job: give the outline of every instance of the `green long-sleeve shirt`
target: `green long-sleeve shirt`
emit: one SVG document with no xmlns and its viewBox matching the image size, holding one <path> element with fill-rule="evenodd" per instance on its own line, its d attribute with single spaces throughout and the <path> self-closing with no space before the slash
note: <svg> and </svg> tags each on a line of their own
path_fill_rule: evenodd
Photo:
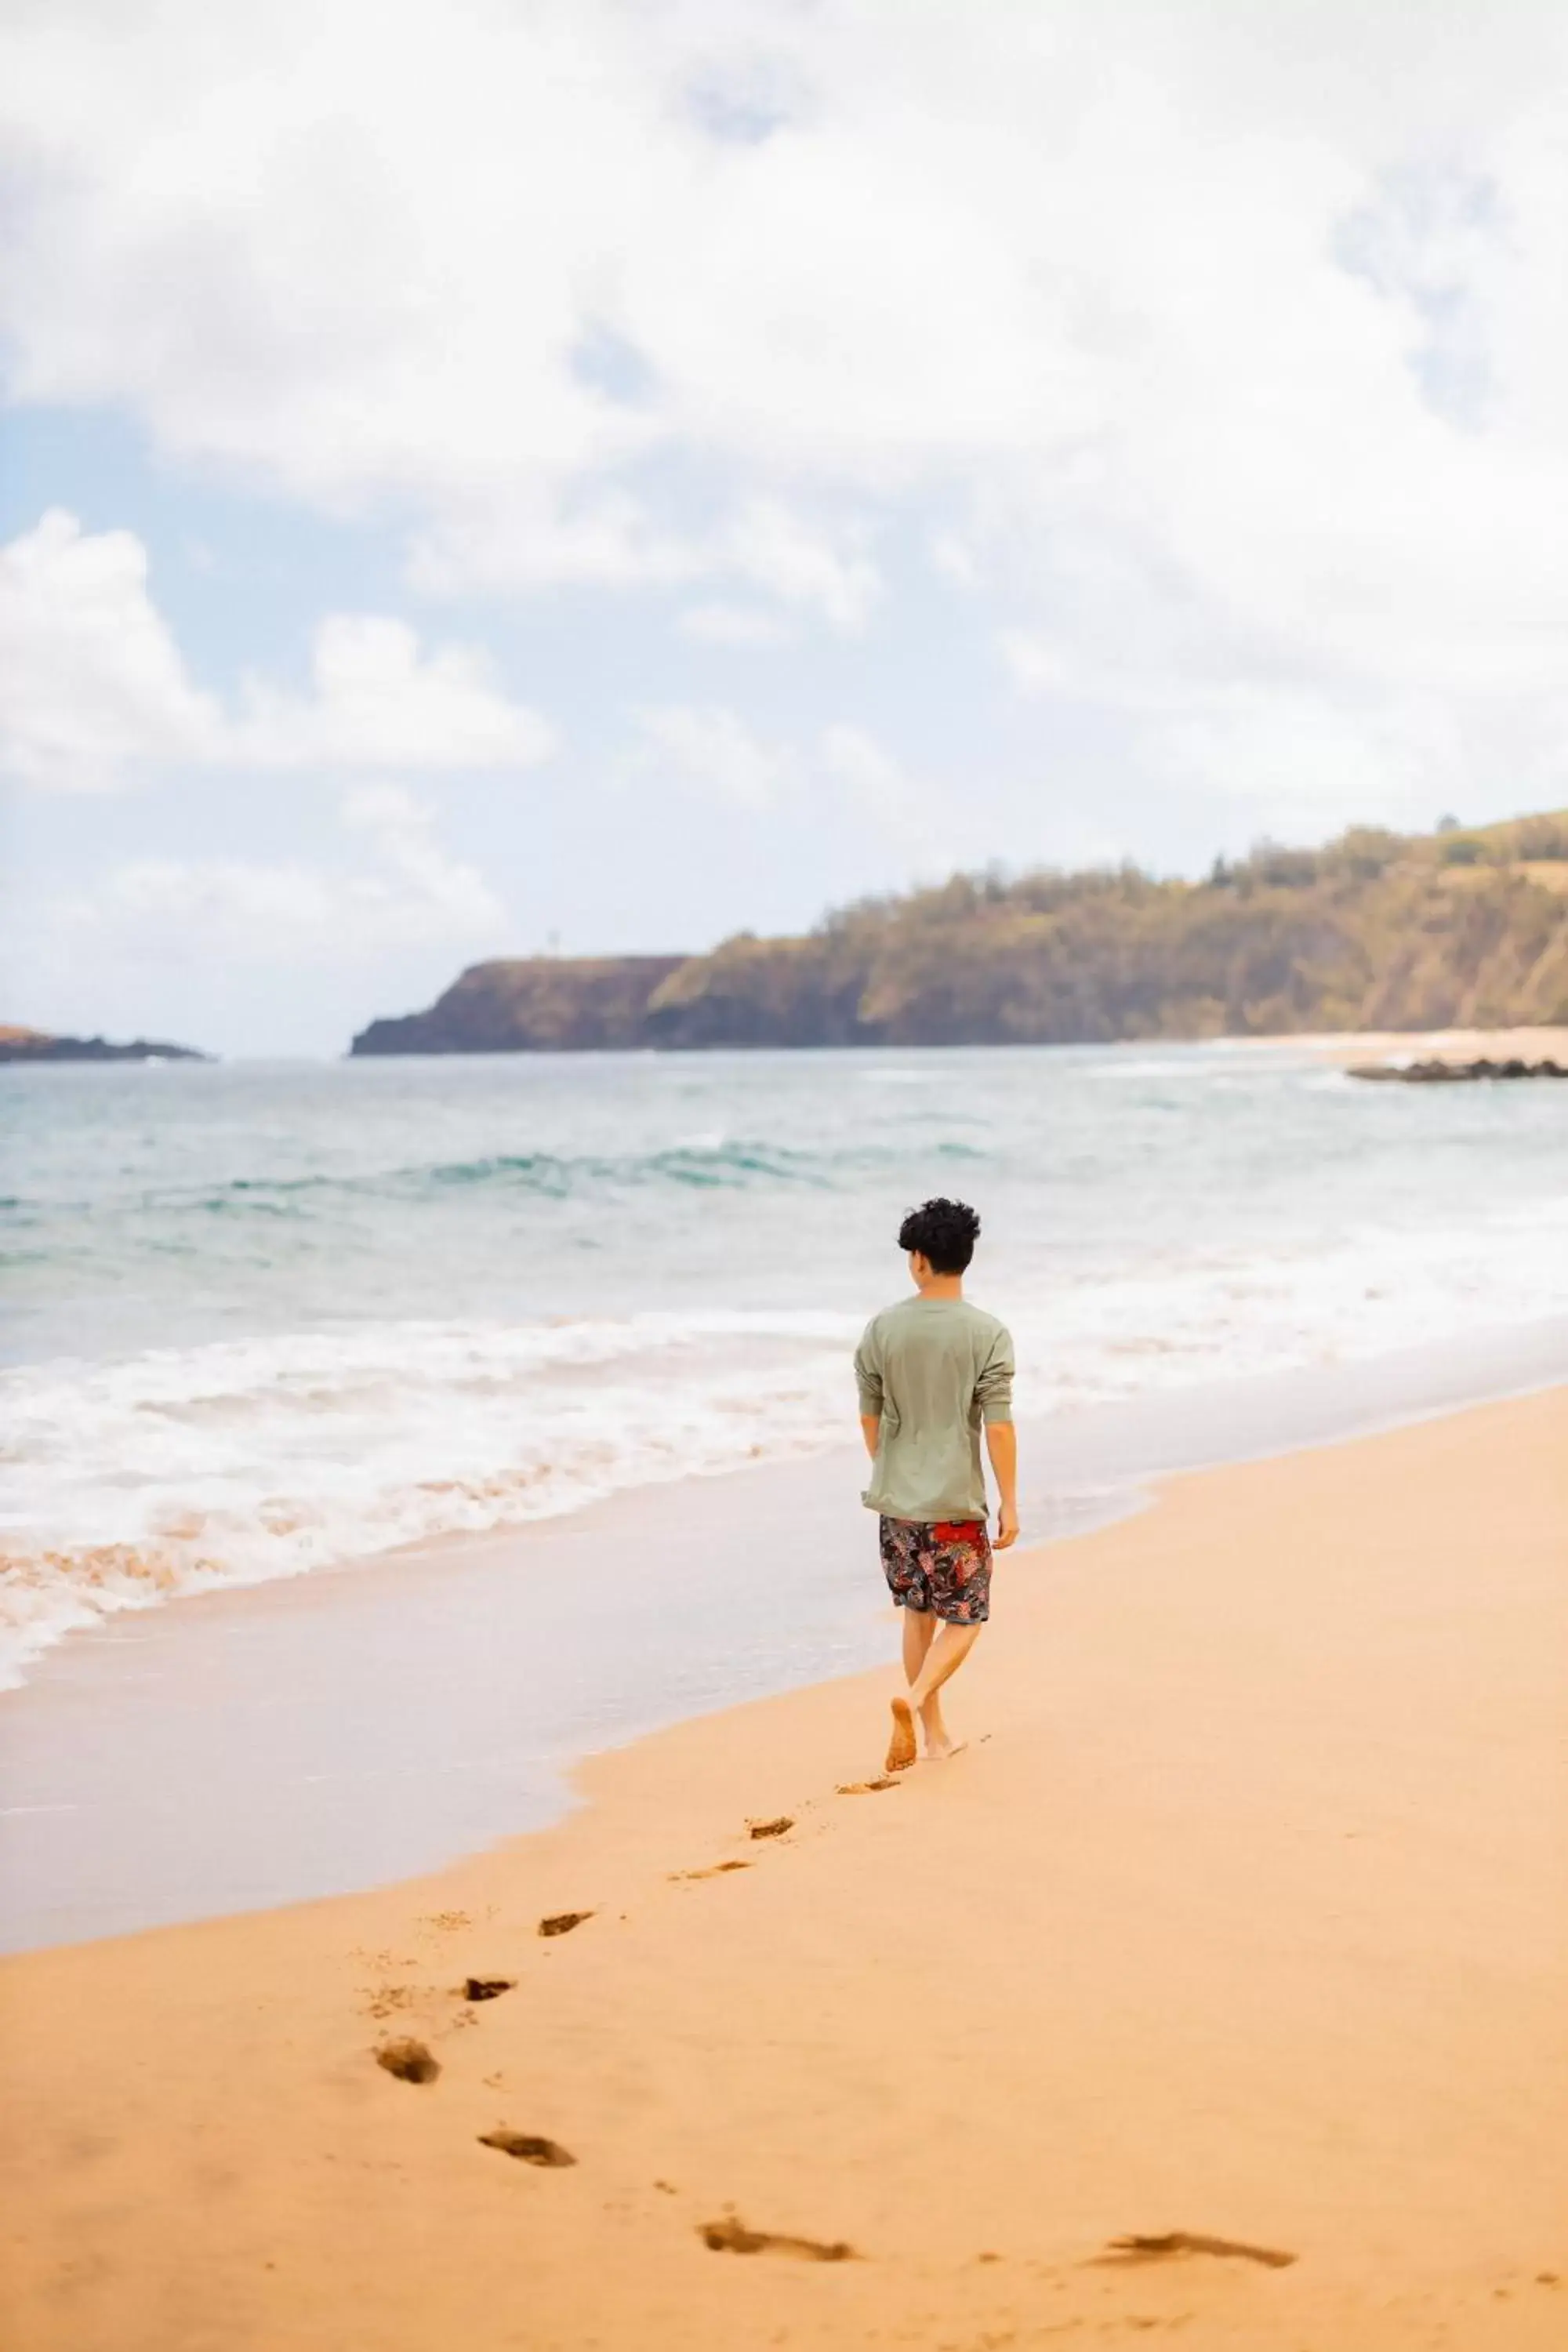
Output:
<svg viewBox="0 0 1568 2352">
<path fill-rule="evenodd" d="M 867 1507 L 890 1517 L 919 1522 L 985 1519 L 989 1509 L 981 1459 L 981 1423 L 1011 1421 L 1014 1354 L 1010 1335 L 998 1319 L 963 1298 L 932 1298 L 917 1296 L 882 1311 L 868 1325 L 854 1359 L 862 1416 L 879 1421 L 879 1443 L 870 1483 L 862 1495 Z"/>
</svg>

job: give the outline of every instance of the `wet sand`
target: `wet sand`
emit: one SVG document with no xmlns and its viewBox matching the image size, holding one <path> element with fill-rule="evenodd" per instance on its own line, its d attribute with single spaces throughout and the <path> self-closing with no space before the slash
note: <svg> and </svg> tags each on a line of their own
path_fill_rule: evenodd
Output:
<svg viewBox="0 0 1568 2352">
<path fill-rule="evenodd" d="M 184 1598 L 75 1634 L 38 1662 L 24 1688 L 0 1693 L 0 1952 L 40 1948 L 352 1892 L 429 1872 L 518 1832 L 546 1827 L 570 1809 L 569 1776 L 577 1759 L 679 1721 L 861 1669 L 887 1656 L 888 1636 L 868 1517 L 857 1506 L 865 1460 L 857 1447 L 615 1496 L 571 1517 L 445 1541 L 288 1580 Z M 1568 1381 L 1568 1318 L 1554 1318 L 1370 1359 L 1163 1390 L 1023 1422 L 1022 1517 L 1030 1539 L 1053 1539 L 1124 1517 L 1172 1474 L 1341 1442 L 1404 1422 Z M 786 1580 L 795 1605 L 782 1620 L 775 1594 Z"/>
<path fill-rule="evenodd" d="M 1312 1454 L 1176 1478 L 1147 1514 L 1001 1564 L 995 1623 L 951 1696 L 963 1754 L 879 1787 L 887 1676 L 845 1679 L 675 1727 L 585 1768 L 586 1807 L 560 1826 L 387 1891 L 22 1957 L 0 1964 L 5 2165 L 0 2192 L 0 2337 L 9 2352 L 492 2351 L 492 2347 L 1017 2347 L 1175 2333 L 1186 2346 L 1308 2352 L 1560 2346 L 1568 2333 L 1568 1391 L 1559 1390 Z M 440 2072 L 411 2082 L 376 2062 L 398 2040 L 416 2040 Z"/>
</svg>

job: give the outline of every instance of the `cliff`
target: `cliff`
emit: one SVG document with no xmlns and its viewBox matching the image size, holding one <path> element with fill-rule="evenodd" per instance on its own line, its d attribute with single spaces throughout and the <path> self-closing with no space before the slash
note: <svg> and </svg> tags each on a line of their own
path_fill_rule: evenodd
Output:
<svg viewBox="0 0 1568 2352">
<path fill-rule="evenodd" d="M 740 934 L 705 956 L 489 962 L 470 968 L 428 1013 L 374 1024 L 353 1043 L 354 1054 L 598 1048 L 1074 1042 L 1343 1030 L 1568 1023 L 1568 814 L 1418 837 L 1356 828 L 1318 851 L 1264 846 L 1234 866 L 1219 860 L 1203 883 L 1155 879 L 1136 869 L 955 878 L 938 887 L 842 909 L 805 937 L 768 940 Z"/>
<path fill-rule="evenodd" d="M 626 958 L 500 960 L 471 967 L 425 1013 L 374 1021 L 353 1040 L 353 1055 L 626 1048 L 647 1044 L 646 1015 L 650 997 L 686 961 L 678 955 Z"/>
<path fill-rule="evenodd" d="M 137 1039 L 123 1045 L 111 1044 L 100 1036 L 87 1038 L 51 1034 L 20 1027 L 0 1025 L 0 1063 L 90 1062 L 96 1063 L 159 1060 L 205 1061 L 211 1058 L 195 1049 L 165 1042 Z"/>
</svg>

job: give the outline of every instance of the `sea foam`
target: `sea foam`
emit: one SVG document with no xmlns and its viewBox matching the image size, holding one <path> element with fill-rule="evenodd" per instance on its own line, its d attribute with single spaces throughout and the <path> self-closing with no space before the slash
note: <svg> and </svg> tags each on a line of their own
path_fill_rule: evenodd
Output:
<svg viewBox="0 0 1568 2352">
<path fill-rule="evenodd" d="M 1014 1328 L 1024 1416 L 1444 1339 L 1568 1310 L 1568 1106 L 1562 1090 L 1357 1088 L 1303 1045 L 1271 1044 L 860 1054 L 492 1057 L 486 1061 L 0 1073 L 6 1167 L 0 1220 L 11 1368 L 0 1373 L 0 1680 L 13 1680 L 61 1633 L 167 1598 L 367 1560 L 403 1545 L 568 1513 L 617 1492 L 858 1441 L 849 1355 L 865 1315 L 902 1290 L 898 1221 L 924 1194 L 963 1190 L 985 1220 L 973 1293 Z"/>
<path fill-rule="evenodd" d="M 435 1538 L 565 1514 L 616 1492 L 845 1444 L 854 1437 L 855 1394 L 848 1367 L 859 1318 L 832 1311 L 693 1312 L 521 1323 L 387 1321 L 341 1331 L 274 1334 L 92 1363 L 56 1360 L 0 1375 L 0 1682 L 15 1682 L 42 1649 L 94 1619 L 185 1594 L 285 1577 Z M 1568 1212 L 1548 1241 L 1539 1212 L 1453 1232 L 1361 1227 L 1331 1245 L 1173 1255 L 1121 1278 L 1059 1279 L 1048 1294 L 1008 1303 L 1019 1359 L 1019 1409 L 1036 1413 L 1312 1361 L 1344 1360 L 1568 1307 Z M 1543 1285 L 1543 1260 L 1564 1270 Z"/>
</svg>

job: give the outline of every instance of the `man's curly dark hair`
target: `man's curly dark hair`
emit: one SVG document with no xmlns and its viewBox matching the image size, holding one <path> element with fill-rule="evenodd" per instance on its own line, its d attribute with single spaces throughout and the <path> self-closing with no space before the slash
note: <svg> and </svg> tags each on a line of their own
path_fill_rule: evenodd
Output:
<svg viewBox="0 0 1568 2352">
<path fill-rule="evenodd" d="M 961 1276 L 970 1265 L 982 1223 L 976 1212 L 967 1203 L 942 1197 L 928 1200 L 906 1216 L 899 1231 L 899 1247 L 905 1252 L 921 1254 L 937 1275 Z"/>
</svg>

